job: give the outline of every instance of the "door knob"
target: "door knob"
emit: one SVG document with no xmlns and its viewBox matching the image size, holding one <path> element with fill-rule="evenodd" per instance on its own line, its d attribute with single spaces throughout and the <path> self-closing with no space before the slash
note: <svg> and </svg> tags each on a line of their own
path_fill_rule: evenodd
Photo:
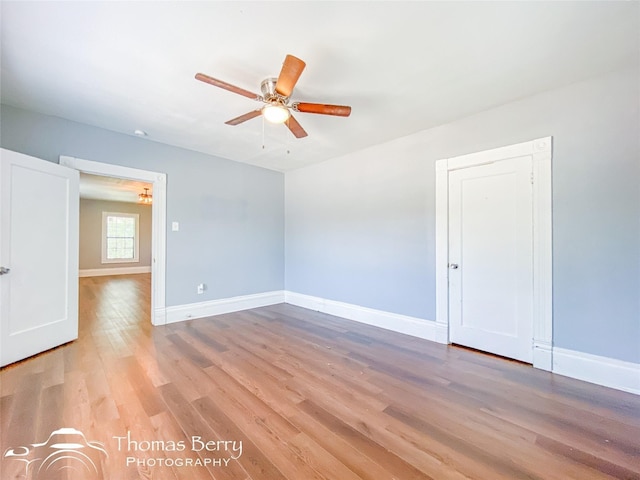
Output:
<svg viewBox="0 0 640 480">
<path fill-rule="evenodd" d="M 459 267 L 459 265 L 454 263 L 453 263 L 448 266 L 452 269 L 458 269 Z"/>
<path fill-rule="evenodd" d="M 0 275 L 4 275 L 9 273 L 10 272 L 10 268 L 0 267 Z"/>
</svg>

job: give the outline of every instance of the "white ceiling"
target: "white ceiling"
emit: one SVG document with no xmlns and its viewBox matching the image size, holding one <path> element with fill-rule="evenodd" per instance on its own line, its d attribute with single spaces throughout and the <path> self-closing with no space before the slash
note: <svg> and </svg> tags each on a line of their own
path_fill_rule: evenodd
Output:
<svg viewBox="0 0 640 480">
<path fill-rule="evenodd" d="M 340 2 L 176 2 L 1 2 L 1 98 L 3 103 L 132 135 L 135 128 L 148 132 L 147 139 L 282 171 L 318 162 L 451 121 L 526 96 L 639 63 L 639 2 L 400 2 L 396 1 Z M 295 114 L 310 136 L 296 140 L 284 126 L 265 125 L 260 117 L 234 127 L 223 122 L 258 107 L 259 103 L 193 79 L 198 71 L 258 93 L 261 80 L 277 75 L 288 52 L 308 63 L 292 96 L 294 100 L 352 105 L 350 118 Z"/>
</svg>

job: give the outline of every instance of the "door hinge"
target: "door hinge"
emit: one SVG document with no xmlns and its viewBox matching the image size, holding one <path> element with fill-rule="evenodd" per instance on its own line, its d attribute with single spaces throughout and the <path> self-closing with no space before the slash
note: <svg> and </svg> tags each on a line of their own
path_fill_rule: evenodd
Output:
<svg viewBox="0 0 640 480">
<path fill-rule="evenodd" d="M 530 174 L 530 179 L 532 185 L 534 182 L 534 174 L 532 171 Z"/>
</svg>

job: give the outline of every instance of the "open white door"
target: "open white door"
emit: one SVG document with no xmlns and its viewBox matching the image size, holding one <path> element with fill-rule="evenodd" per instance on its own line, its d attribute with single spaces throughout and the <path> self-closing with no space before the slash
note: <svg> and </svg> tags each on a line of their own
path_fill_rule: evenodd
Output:
<svg viewBox="0 0 640 480">
<path fill-rule="evenodd" d="M 78 335 L 78 252 L 79 174 L 76 170 L 0 148 L 0 265 L 3 269 L 0 279 L 0 365 L 4 366 L 76 339 Z"/>
</svg>

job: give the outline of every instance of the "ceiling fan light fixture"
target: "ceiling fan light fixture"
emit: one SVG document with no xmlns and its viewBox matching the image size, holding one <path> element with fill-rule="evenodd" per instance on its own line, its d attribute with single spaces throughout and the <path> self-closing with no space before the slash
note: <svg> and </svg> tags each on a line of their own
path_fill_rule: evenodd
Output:
<svg viewBox="0 0 640 480">
<path fill-rule="evenodd" d="M 262 114 L 267 121 L 278 124 L 286 122 L 289 119 L 290 115 L 288 108 L 283 105 L 277 104 L 267 104 L 262 109 Z"/>
</svg>

